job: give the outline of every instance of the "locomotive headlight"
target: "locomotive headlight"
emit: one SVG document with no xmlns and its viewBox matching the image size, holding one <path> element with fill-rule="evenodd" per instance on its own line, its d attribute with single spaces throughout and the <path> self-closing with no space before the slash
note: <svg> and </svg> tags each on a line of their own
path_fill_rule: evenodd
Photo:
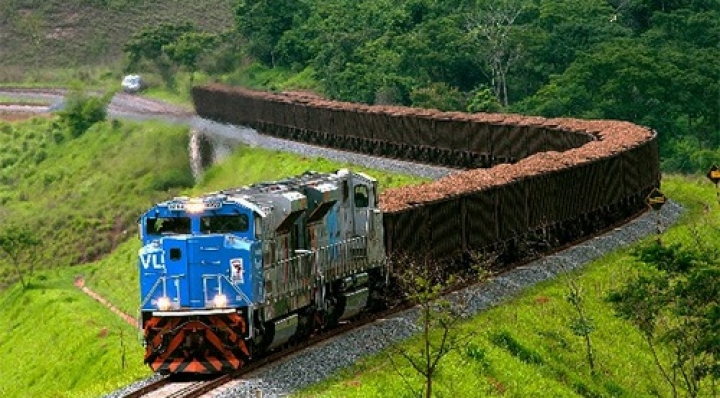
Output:
<svg viewBox="0 0 720 398">
<path fill-rule="evenodd" d="M 190 214 L 195 214 L 202 213 L 205 209 L 205 205 L 203 201 L 198 199 L 191 199 L 186 203 L 185 207 L 185 211 Z"/>
<path fill-rule="evenodd" d="M 170 309 L 171 307 L 171 301 L 168 297 L 164 296 L 157 299 L 157 305 L 158 309 L 162 311 L 166 311 Z"/>
<path fill-rule="evenodd" d="M 227 307 L 228 301 L 227 296 L 223 294 L 219 294 L 214 297 L 213 302 L 214 307 L 219 308 L 223 308 Z"/>
</svg>

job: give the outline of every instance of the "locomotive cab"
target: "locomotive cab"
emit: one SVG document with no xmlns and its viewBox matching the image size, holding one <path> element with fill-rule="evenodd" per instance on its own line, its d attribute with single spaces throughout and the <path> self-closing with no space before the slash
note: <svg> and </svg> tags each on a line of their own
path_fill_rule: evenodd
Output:
<svg viewBox="0 0 720 398">
<path fill-rule="evenodd" d="M 258 294 L 253 288 L 254 262 L 261 262 L 261 258 L 256 258 L 259 245 L 255 239 L 259 215 L 252 210 L 238 204 L 207 201 L 180 201 L 159 205 L 142 217 L 140 227 L 143 246 L 139 254 L 139 264 L 141 272 L 141 290 L 143 297 L 142 311 L 152 311 L 161 315 L 173 315 L 172 311 L 232 308 L 252 305 L 254 296 Z"/>
</svg>

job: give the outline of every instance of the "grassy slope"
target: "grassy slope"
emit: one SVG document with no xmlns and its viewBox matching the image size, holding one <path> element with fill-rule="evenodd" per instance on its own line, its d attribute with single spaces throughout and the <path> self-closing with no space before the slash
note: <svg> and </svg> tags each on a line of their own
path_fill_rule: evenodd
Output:
<svg viewBox="0 0 720 398">
<path fill-rule="evenodd" d="M 48 119 L 35 119 L 27 122 L 0 125 L 0 215 L 4 223 L 22 224 L 32 229 L 43 241 L 42 248 L 38 250 L 38 264 L 45 267 L 68 265 L 98 258 L 113 249 L 135 225 L 137 215 L 151 203 L 159 198 L 169 196 L 167 190 L 179 186 L 192 186 L 192 178 L 187 159 L 187 127 L 167 126 L 157 123 L 105 123 L 92 128 L 80 138 L 55 142 L 59 133 Z M 9 269 L 0 262 L 0 284 L 9 278 Z"/>
<path fill-rule="evenodd" d="M 0 397 L 96 397 L 104 392 L 127 384 L 149 373 L 143 363 L 136 330 L 74 287 L 72 283 L 75 274 L 83 272 L 84 267 L 58 269 L 40 273 L 30 289 L 23 292 L 18 285 L 0 294 L 0 350 L 2 357 L 0 364 Z"/>
<path fill-rule="evenodd" d="M 0 0 L 0 40 L 3 44 L 0 49 L 0 81 L 22 81 L 27 79 L 14 77 L 23 73 L 22 68 L 31 66 L 35 69 L 81 66 L 116 63 L 120 58 L 122 46 L 132 34 L 148 26 L 166 22 L 175 23 L 191 21 L 201 28 L 216 32 L 231 27 L 233 23 L 232 0 L 208 0 L 202 1 L 182 0 L 162 1 L 140 0 Z"/>
<path fill-rule="evenodd" d="M 134 224 L 137 214 L 160 196 L 171 195 L 166 189 L 172 181 L 190 173 L 187 158 L 187 128 L 156 123 L 107 123 L 96 126 L 80 138 L 56 142 L 51 120 L 36 119 L 10 124 L 0 122 L 0 227 L 12 223 L 23 223 L 44 239 L 37 251 L 43 268 L 54 268 L 36 273 L 28 290 L 22 293 L 18 284 L 0 293 L 0 396 L 17 397 L 34 396 L 92 396 L 129 382 L 148 372 L 143 365 L 135 328 L 122 322 L 114 315 L 82 294 L 72 283 L 75 275 L 87 273 L 93 266 L 63 267 L 93 252 L 108 251 L 125 236 L 124 227 Z M 0 262 L 0 283 L 15 276 L 9 265 Z M 124 346 L 125 370 L 122 366 L 121 340 Z M 168 170 L 180 170 L 180 173 L 168 174 Z"/>
<path fill-rule="evenodd" d="M 100 261 L 88 265 L 57 268 L 36 273 L 30 288 L 24 293 L 16 285 L 0 293 L 0 397 L 44 396 L 93 397 L 150 374 L 142 362 L 142 350 L 136 330 L 81 293 L 72 283 L 76 275 L 85 275 L 89 286 L 104 294 L 125 311 L 134 314 L 138 304 L 138 287 L 135 258 L 138 247 L 134 228 L 129 228 L 115 251 Z M 88 214 L 99 217 L 115 213 L 133 219 L 154 201 L 174 196 L 172 192 L 160 193 L 153 189 L 177 178 L 176 169 L 187 168 L 186 129 L 178 127 L 168 127 L 158 123 L 138 124 L 127 123 L 114 130 L 110 124 L 94 130 L 76 140 L 56 145 L 42 140 L 48 126 L 47 121 L 34 120 L 11 125 L 0 125 L 5 138 L 2 155 L 7 155 L 16 145 L 27 150 L 25 157 L 32 158 L 40 145 L 47 152 L 44 160 L 36 165 L 15 163 L 0 170 L 6 178 L 27 167 L 22 181 L 0 184 L 4 206 L 0 207 L 3 220 L 58 217 L 57 228 L 43 250 L 60 258 L 82 245 L 106 241 L 96 235 L 105 229 L 86 220 L 79 226 L 61 220 Z M 310 159 L 256 149 L 241 149 L 221 165 L 211 169 L 194 191 L 200 192 L 297 174 L 307 170 L 330 171 L 344 166 L 317 159 Z M 369 171 L 379 177 L 384 186 L 404 184 L 418 180 Z M 45 184 L 47 173 L 60 177 Z M 124 346 L 125 369 L 123 369 L 121 341 Z M 96 238 L 83 243 L 88 236 Z"/>
<path fill-rule="evenodd" d="M 479 396 L 614 396 L 635 397 L 656 395 L 669 396 L 670 392 L 654 365 L 651 355 L 638 332 L 629 324 L 614 317 L 612 310 L 603 300 L 611 289 L 616 288 L 633 272 L 635 266 L 627 248 L 595 262 L 583 272 L 572 275 L 583 289 L 589 315 L 594 319 L 596 330 L 591 335 L 597 359 L 598 374 L 591 377 L 587 364 L 582 340 L 572 334 L 568 326 L 574 313 L 566 300 L 568 277 L 545 283 L 530 289 L 508 303 L 481 314 L 463 327 L 475 334 L 471 342 L 485 352 L 484 359 L 478 360 L 463 352 L 453 353 L 443 361 L 435 386 L 438 396 L 474 397 Z M 362 361 L 352 368 L 342 371 L 332 380 L 297 395 L 314 397 L 361 397 L 372 396 L 391 397 L 410 396 L 386 353 Z M 670 197 L 686 206 L 688 210 L 682 223 L 666 232 L 663 238 L 668 241 L 683 241 L 689 238 L 688 225 L 718 225 L 720 218 L 717 206 L 710 216 L 703 216 L 701 203 L 715 203 L 715 189 L 708 181 L 691 178 L 670 177 L 665 180 L 663 190 Z M 506 331 L 523 347 L 539 356 L 541 364 L 522 361 L 508 349 L 499 347 L 491 342 L 490 337 Z M 416 388 L 422 384 L 398 355 L 394 359 L 404 374 L 411 377 Z M 411 351 L 417 342 L 409 342 L 402 349 Z"/>
</svg>

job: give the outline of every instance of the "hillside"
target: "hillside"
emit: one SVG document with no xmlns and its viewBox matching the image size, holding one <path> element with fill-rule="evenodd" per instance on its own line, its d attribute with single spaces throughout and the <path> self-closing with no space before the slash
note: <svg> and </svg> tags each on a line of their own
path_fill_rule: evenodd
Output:
<svg viewBox="0 0 720 398">
<path fill-rule="evenodd" d="M 0 81 L 20 81 L 24 69 L 45 69 L 105 65 L 115 65 L 121 60 L 122 46 L 132 34 L 146 27 L 164 23 L 190 21 L 204 30 L 215 32 L 228 28 L 233 24 L 232 0 L 217 0 L 195 1 L 185 0 L 161 1 L 139 0 L 50 0 L 46 1 L 24 0 L 0 0 L 0 74 Z"/>
<path fill-rule="evenodd" d="M 152 201 L 166 197 L 181 188 L 191 186 L 193 182 L 187 158 L 187 127 L 169 126 L 158 123 L 145 123 L 106 122 L 96 125 L 80 137 L 72 138 L 49 118 L 37 118 L 24 122 L 0 123 L 0 198 L 0 216 L 3 230 L 11 225 L 20 225 L 31 230 L 42 242 L 41 249 L 36 251 L 35 262 L 40 267 L 49 268 L 91 261 L 109 252 L 128 236 L 128 231 L 134 227 L 137 215 Z M 0 262 L 0 286 L 17 278 L 8 266 Z"/>
</svg>

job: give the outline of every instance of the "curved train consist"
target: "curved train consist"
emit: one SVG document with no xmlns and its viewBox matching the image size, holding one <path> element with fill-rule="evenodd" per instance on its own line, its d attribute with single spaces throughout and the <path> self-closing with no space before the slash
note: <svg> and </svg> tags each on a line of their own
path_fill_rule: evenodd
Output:
<svg viewBox="0 0 720 398">
<path fill-rule="evenodd" d="M 405 253 L 420 253 L 444 260 L 459 258 L 470 252 L 492 252 L 506 264 L 571 242 L 625 219 L 644 209 L 646 196 L 659 185 L 660 175 L 656 132 L 625 122 L 541 118 L 510 115 L 453 113 L 397 107 L 382 107 L 333 102 L 294 94 L 272 94 L 218 86 L 205 86 L 192 89 L 198 115 L 223 122 L 252 126 L 262 133 L 360 152 L 459 167 L 487 167 L 461 171 L 431 183 L 389 190 L 378 196 L 376 180 L 366 175 L 345 170 L 329 174 L 308 173 L 294 178 L 209 194 L 198 198 L 176 198 L 153 207 L 139 219 L 143 245 L 139 258 L 142 297 L 141 321 L 146 343 L 146 361 L 155 371 L 211 373 L 235 370 L 259 353 L 272 350 L 372 307 L 388 275 L 386 258 Z"/>
</svg>

